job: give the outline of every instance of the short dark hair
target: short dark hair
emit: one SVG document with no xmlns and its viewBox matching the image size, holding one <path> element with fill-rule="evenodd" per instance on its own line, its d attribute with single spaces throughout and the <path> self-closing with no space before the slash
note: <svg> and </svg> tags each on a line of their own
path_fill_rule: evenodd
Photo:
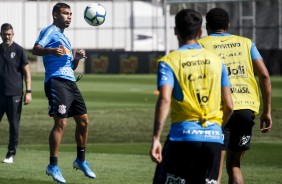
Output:
<svg viewBox="0 0 282 184">
<path fill-rule="evenodd" d="M 52 13 L 54 16 L 54 13 L 60 13 L 60 9 L 63 8 L 69 8 L 70 10 L 70 6 L 68 4 L 64 3 L 59 3 L 55 4 L 53 8 Z"/>
<path fill-rule="evenodd" d="M 8 23 L 5 23 L 1 25 L 1 33 L 3 30 L 7 30 L 12 29 L 13 31 L 13 29 L 12 25 Z"/>
<path fill-rule="evenodd" d="M 223 29 L 227 30 L 229 25 L 229 15 L 224 9 L 220 8 L 213 8 L 206 14 L 206 18 L 207 24 L 212 31 L 218 30 L 219 29 Z"/>
<path fill-rule="evenodd" d="M 182 39 L 189 40 L 197 38 L 197 35 L 202 25 L 202 18 L 201 14 L 194 10 L 190 9 L 182 9 L 176 14 L 175 19 L 175 24 L 176 28 Z"/>
</svg>

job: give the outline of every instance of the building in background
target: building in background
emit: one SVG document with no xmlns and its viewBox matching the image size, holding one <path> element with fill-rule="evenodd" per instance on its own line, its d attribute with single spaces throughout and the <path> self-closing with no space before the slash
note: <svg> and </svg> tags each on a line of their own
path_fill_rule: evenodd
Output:
<svg viewBox="0 0 282 184">
<path fill-rule="evenodd" d="M 137 58 L 138 62 L 146 62 L 150 66 L 149 60 L 155 60 L 156 58 L 143 59 L 146 57 L 142 56 L 142 61 L 133 53 L 145 54 L 156 57 L 161 54 L 177 48 L 178 44 L 174 35 L 174 14 L 182 8 L 191 8 L 200 12 L 204 17 L 207 11 L 214 7 L 221 7 L 225 9 L 230 13 L 231 23 L 230 33 L 246 36 L 252 39 L 262 54 L 269 70 L 270 74 L 282 74 L 282 66 L 280 63 L 282 56 L 282 0 L 177 0 L 148 0 L 144 1 L 126 0 L 107 0 L 99 1 L 107 10 L 107 17 L 105 23 L 98 27 L 91 27 L 84 21 L 83 16 L 84 8 L 92 1 L 71 0 L 73 1 L 64 1 L 71 6 L 73 13 L 73 18 L 70 28 L 64 32 L 69 36 L 74 49 L 79 48 L 87 49 L 89 53 L 96 53 L 95 57 L 98 58 L 97 53 L 102 52 L 104 59 L 105 53 L 116 54 L 112 52 L 117 52 L 124 55 L 108 58 L 123 58 L 116 61 L 109 60 L 109 66 L 115 62 L 121 62 L 127 55 L 131 58 Z M 56 1 L 32 0 L 34 1 L 22 0 L 0 0 L 0 23 L 8 22 L 12 24 L 17 33 L 14 38 L 20 44 L 27 49 L 31 49 L 41 29 L 52 23 L 52 17 L 49 16 Z M 153 70 L 148 68 L 145 73 L 149 71 L 153 72 Z M 39 72 L 41 67 L 39 64 L 37 69 Z M 121 69 L 117 72 L 128 70 Z M 89 58 L 91 63 L 93 59 Z"/>
</svg>

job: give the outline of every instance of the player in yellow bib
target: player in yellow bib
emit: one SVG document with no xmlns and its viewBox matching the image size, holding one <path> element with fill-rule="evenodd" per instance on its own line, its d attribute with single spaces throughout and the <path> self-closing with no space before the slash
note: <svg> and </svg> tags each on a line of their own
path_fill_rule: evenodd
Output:
<svg viewBox="0 0 282 184">
<path fill-rule="evenodd" d="M 224 134 L 225 138 L 224 143 L 227 150 L 227 155 L 226 166 L 229 177 L 229 183 L 236 184 L 243 184 L 244 181 L 241 169 L 241 162 L 244 154 L 250 147 L 250 142 L 252 134 L 252 128 L 254 124 L 254 118 L 259 112 L 260 101 L 257 83 L 254 74 L 258 75 L 259 82 L 263 101 L 263 109 L 260 120 L 261 131 L 264 133 L 269 131 L 272 125 L 271 110 L 271 84 L 269 75 L 261 56 L 256 47 L 249 38 L 229 34 L 227 32 L 229 25 L 229 16 L 227 12 L 220 8 L 214 8 L 207 13 L 206 18 L 206 27 L 209 36 L 203 38 L 199 40 L 199 44 L 205 48 L 217 54 L 224 62 L 226 66 L 231 85 L 232 97 L 234 104 L 234 112 L 228 123 L 224 128 Z M 225 151 L 223 151 L 221 170 L 222 170 Z M 218 182 L 221 180 L 221 171 Z"/>
<path fill-rule="evenodd" d="M 184 9 L 177 13 L 175 20 L 175 33 L 178 39 L 180 47 L 176 50 L 158 60 L 158 81 L 159 97 L 156 104 L 154 128 L 152 140 L 151 153 L 151 158 L 157 165 L 153 183 L 158 184 L 172 183 L 215 184 L 217 183 L 220 161 L 220 154 L 223 142 L 221 125 L 226 123 L 232 114 L 233 102 L 232 104 L 230 85 L 226 69 L 219 57 L 197 44 L 197 39 L 201 34 L 202 17 L 198 12 L 188 9 Z M 170 111 L 171 125 L 169 134 L 162 152 L 162 146 L 160 138 L 163 126 Z"/>
</svg>

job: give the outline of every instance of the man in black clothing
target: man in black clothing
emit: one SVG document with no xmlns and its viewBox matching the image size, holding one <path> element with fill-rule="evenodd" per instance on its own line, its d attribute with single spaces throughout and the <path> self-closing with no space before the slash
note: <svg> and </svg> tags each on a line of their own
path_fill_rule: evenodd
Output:
<svg viewBox="0 0 282 184">
<path fill-rule="evenodd" d="M 16 154 L 16 151 L 19 139 L 20 120 L 22 107 L 22 97 L 24 97 L 24 104 L 29 105 L 32 99 L 31 92 L 31 78 L 28 60 L 23 48 L 13 41 L 14 34 L 12 25 L 8 23 L 4 23 L 1 27 L 1 32 L 0 34 L 3 42 L 0 45 L 0 122 L 5 112 L 10 125 L 9 132 L 9 138 L 8 151 L 6 157 L 3 161 L 5 163 L 13 163 L 13 159 Z M 23 79 L 25 82 L 25 92 L 23 96 Z"/>
</svg>

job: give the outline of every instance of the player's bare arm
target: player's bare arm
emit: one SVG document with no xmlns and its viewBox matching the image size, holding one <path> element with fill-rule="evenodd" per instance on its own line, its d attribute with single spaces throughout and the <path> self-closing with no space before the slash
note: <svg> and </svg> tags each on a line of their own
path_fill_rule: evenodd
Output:
<svg viewBox="0 0 282 184">
<path fill-rule="evenodd" d="M 162 161 L 162 156 L 161 152 L 162 150 L 162 146 L 160 140 L 162 130 L 169 112 L 171 99 L 172 89 L 172 87 L 167 85 L 165 85 L 160 88 L 160 91 L 155 110 L 155 116 L 153 134 L 151 148 L 151 149 L 150 153 L 152 161 L 159 163 Z"/>
<path fill-rule="evenodd" d="M 63 56 L 65 53 L 65 51 L 63 47 L 53 48 L 45 48 L 38 44 L 35 44 L 32 50 L 33 55 L 43 56 L 44 55 L 51 54 L 55 55 L 59 57 L 59 56 Z"/>
<path fill-rule="evenodd" d="M 84 58 L 88 58 L 86 56 L 85 50 L 79 49 L 81 50 L 76 50 L 74 54 L 73 67 L 73 69 L 74 71 L 77 67 L 79 63 L 79 59 L 80 60 Z"/>
<path fill-rule="evenodd" d="M 31 89 L 31 78 L 29 64 L 25 64 L 27 65 L 23 66 L 23 71 L 25 80 L 25 84 L 26 90 L 24 97 L 24 105 L 26 105 L 30 104 L 32 100 Z"/>
<path fill-rule="evenodd" d="M 259 83 L 261 91 L 263 103 L 263 109 L 262 114 L 260 120 L 260 124 L 261 132 L 264 133 L 269 132 L 272 126 L 271 107 L 271 97 L 272 91 L 270 77 L 266 67 L 265 67 L 264 63 L 262 59 L 257 59 L 253 61 L 253 65 L 255 74 L 257 75 L 259 79 Z"/>
<path fill-rule="evenodd" d="M 222 106 L 223 110 L 223 120 L 222 127 L 224 127 L 226 123 L 227 123 L 231 116 L 233 112 L 233 103 L 231 95 L 231 91 L 229 87 L 225 87 L 223 88 L 222 89 L 222 100 L 223 108 Z"/>
</svg>

